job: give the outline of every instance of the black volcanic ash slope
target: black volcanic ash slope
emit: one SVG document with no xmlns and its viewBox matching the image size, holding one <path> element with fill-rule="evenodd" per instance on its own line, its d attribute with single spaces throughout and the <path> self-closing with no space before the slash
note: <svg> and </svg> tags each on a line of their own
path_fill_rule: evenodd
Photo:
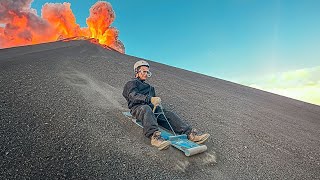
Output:
<svg viewBox="0 0 320 180">
<path fill-rule="evenodd" d="M 0 179 L 22 179 L 26 178 L 37 179 L 151 179 L 320 179 L 320 173 L 320 107 L 214 78 L 150 61 L 153 76 L 149 82 L 155 86 L 157 93 L 162 99 L 166 107 L 173 110 L 195 127 L 212 135 L 206 144 L 208 148 L 208 152 L 191 157 L 186 157 L 174 148 L 164 151 L 159 151 L 149 145 L 149 140 L 142 136 L 142 130 L 135 126 L 120 113 L 126 110 L 126 103 L 121 94 L 124 84 L 132 77 L 133 65 L 139 58 L 104 49 L 86 41 L 71 41 L 69 42 L 59 42 L 0 50 L 0 121 Z"/>
</svg>

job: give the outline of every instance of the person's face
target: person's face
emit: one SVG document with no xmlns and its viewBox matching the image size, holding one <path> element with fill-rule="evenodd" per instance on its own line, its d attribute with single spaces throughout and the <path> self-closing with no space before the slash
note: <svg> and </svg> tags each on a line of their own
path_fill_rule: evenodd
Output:
<svg viewBox="0 0 320 180">
<path fill-rule="evenodd" d="M 138 73 L 138 77 L 142 80 L 146 80 L 148 77 L 149 68 L 146 66 L 141 66 L 139 72 Z"/>
</svg>

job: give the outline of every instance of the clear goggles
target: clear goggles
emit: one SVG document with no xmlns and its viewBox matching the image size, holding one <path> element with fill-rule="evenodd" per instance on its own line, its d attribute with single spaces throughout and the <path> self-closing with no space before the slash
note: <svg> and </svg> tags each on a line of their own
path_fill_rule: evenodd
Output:
<svg viewBox="0 0 320 180">
<path fill-rule="evenodd" d="M 140 70 L 139 72 L 143 74 L 147 74 L 148 77 L 151 77 L 152 75 L 153 74 L 149 71 L 144 71 Z"/>
</svg>

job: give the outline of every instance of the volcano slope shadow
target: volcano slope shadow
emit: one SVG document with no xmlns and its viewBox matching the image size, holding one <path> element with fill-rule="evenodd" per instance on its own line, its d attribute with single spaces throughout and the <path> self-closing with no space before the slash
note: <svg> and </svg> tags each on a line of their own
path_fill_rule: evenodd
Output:
<svg viewBox="0 0 320 180">
<path fill-rule="evenodd" d="M 153 77 L 147 81 L 155 86 L 157 95 L 161 97 L 165 107 L 173 111 L 186 120 L 194 127 L 212 135 L 207 142 L 208 152 L 186 158 L 184 154 L 172 147 L 164 151 L 160 151 L 150 146 L 149 139 L 142 136 L 142 130 L 121 114 L 127 110 L 126 102 L 121 93 L 124 85 L 133 75 L 133 64 L 140 59 L 102 48 L 86 41 L 68 41 L 0 50 L 0 179 L 170 179 L 320 179 L 320 173 L 320 107 L 229 82 L 150 61 Z"/>
</svg>

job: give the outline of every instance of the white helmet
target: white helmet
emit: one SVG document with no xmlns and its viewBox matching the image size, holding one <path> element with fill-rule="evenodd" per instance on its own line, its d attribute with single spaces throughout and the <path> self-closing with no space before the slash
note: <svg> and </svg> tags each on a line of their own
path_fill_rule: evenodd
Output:
<svg viewBox="0 0 320 180">
<path fill-rule="evenodd" d="M 149 63 L 143 60 L 139 60 L 141 61 L 137 61 L 134 65 L 134 73 L 138 73 L 138 68 L 141 66 L 145 66 L 150 67 L 150 65 L 148 64 Z"/>
</svg>

